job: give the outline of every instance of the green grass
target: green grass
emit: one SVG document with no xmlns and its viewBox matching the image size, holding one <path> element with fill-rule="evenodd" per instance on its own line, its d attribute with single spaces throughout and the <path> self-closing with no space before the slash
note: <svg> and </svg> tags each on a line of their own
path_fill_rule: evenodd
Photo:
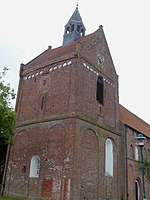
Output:
<svg viewBox="0 0 150 200">
<path fill-rule="evenodd" d="M 0 200 L 19 200 L 17 198 L 13 198 L 9 197 L 0 196 Z"/>
</svg>

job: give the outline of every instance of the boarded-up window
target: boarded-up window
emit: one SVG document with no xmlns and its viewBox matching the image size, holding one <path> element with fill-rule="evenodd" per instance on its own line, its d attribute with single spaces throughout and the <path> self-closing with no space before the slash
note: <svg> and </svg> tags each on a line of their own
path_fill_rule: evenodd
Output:
<svg viewBox="0 0 150 200">
<path fill-rule="evenodd" d="M 103 91 L 104 93 L 103 88 L 103 79 L 100 77 L 98 77 L 97 82 L 97 91 L 96 95 L 97 101 L 101 104 L 105 103 L 104 102 L 104 100 L 103 97 L 104 99 Z"/>
</svg>

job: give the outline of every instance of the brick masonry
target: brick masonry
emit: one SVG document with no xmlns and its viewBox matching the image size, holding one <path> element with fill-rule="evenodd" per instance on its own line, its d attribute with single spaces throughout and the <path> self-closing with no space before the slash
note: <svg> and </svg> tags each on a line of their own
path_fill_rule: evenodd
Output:
<svg viewBox="0 0 150 200">
<path fill-rule="evenodd" d="M 14 145 L 11 146 L 6 179 L 5 194 L 12 196 L 19 196 L 26 199 L 72 200 L 100 200 L 105 199 L 118 200 L 125 195 L 125 167 L 124 156 L 125 152 L 124 147 L 125 144 L 124 135 L 125 130 L 124 125 L 120 125 L 119 116 L 118 78 L 112 60 L 103 31 L 101 27 L 92 34 L 87 36 L 68 47 L 66 51 L 57 53 L 52 56 L 42 60 L 40 56 L 36 58 L 27 65 L 21 65 L 19 89 L 17 103 L 17 108 L 16 133 L 14 137 Z M 105 176 L 105 142 L 109 137 L 113 144 L 113 159 L 114 163 L 113 176 Z M 40 158 L 40 169 L 38 178 L 29 177 L 30 165 L 31 157 L 37 154 Z M 96 99 L 97 77 L 103 77 L 104 91 L 104 104 L 100 105 Z M 100 67 L 98 63 L 98 58 L 100 55 L 104 57 L 104 66 Z"/>
</svg>

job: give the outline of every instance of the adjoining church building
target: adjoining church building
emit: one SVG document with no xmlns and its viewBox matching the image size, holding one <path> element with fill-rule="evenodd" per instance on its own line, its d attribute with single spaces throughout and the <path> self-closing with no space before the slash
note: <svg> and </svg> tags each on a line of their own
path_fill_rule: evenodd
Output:
<svg viewBox="0 0 150 200">
<path fill-rule="evenodd" d="M 131 200 L 143 200 L 142 191 L 142 183 L 141 172 L 138 167 L 140 158 L 140 151 L 137 140 L 137 134 L 142 134 L 146 137 L 144 149 L 144 156 L 150 159 L 150 125 L 119 104 L 118 87 L 118 78 L 108 46 L 102 25 L 95 32 L 85 36 L 85 28 L 79 12 L 77 7 L 66 25 L 63 40 L 63 45 L 55 49 L 49 48 L 27 64 L 21 64 L 20 71 L 20 78 L 16 108 L 17 112 L 16 127 L 16 133 L 14 136 L 14 145 L 10 146 L 8 150 L 7 157 L 8 164 L 5 171 L 4 186 L 4 195 L 20 197 L 23 199 L 58 200 L 122 200 L 126 199 Z M 147 200 L 150 199 L 150 186 L 145 178 L 145 188 Z"/>
</svg>

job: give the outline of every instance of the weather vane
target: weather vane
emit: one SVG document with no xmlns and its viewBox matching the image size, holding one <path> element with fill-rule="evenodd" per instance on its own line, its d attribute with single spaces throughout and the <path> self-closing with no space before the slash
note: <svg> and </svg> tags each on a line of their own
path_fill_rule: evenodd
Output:
<svg viewBox="0 0 150 200">
<path fill-rule="evenodd" d="M 79 0 L 77 0 L 77 9 L 79 5 Z"/>
</svg>

